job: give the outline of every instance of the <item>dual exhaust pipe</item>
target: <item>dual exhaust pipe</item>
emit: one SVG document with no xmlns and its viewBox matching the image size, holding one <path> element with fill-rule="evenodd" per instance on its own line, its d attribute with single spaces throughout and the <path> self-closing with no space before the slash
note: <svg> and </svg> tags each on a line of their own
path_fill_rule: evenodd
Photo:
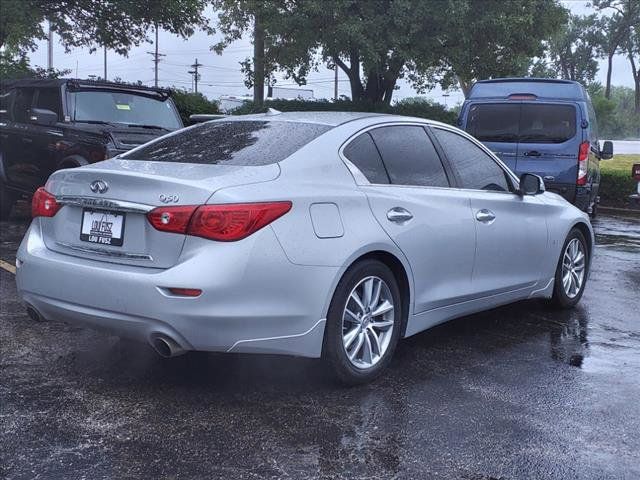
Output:
<svg viewBox="0 0 640 480">
<path fill-rule="evenodd" d="M 149 342 L 152 347 L 161 357 L 166 358 L 174 357 L 188 352 L 179 343 L 167 335 L 161 334 L 155 334 L 150 338 Z M 30 319 L 34 321 L 41 322 L 45 321 L 44 317 L 40 314 L 36 308 L 31 305 L 26 305 L 26 312 Z"/>
</svg>

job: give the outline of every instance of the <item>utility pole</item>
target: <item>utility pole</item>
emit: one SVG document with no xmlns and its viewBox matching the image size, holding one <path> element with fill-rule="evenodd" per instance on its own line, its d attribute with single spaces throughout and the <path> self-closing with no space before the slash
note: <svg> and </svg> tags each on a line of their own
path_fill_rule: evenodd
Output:
<svg viewBox="0 0 640 480">
<path fill-rule="evenodd" d="M 265 31 L 263 27 L 259 13 L 257 11 L 254 16 L 254 37 L 253 68 L 254 72 L 253 99 L 254 104 L 262 107 L 264 100 L 265 66 Z"/>
<path fill-rule="evenodd" d="M 48 39 L 47 62 L 47 66 L 48 70 L 52 70 L 53 68 L 53 32 L 50 20 L 48 23 Z"/>
<path fill-rule="evenodd" d="M 203 65 L 199 63 L 197 58 L 196 57 L 195 62 L 195 63 L 191 65 L 192 70 L 188 71 L 189 74 L 193 75 L 194 85 L 194 89 L 195 93 L 198 93 L 198 83 L 200 76 L 198 72 L 198 68 Z"/>
<path fill-rule="evenodd" d="M 161 60 L 160 58 L 166 55 L 158 53 L 158 26 L 156 23 L 155 28 L 155 52 L 145 52 L 152 55 L 154 64 L 154 86 L 158 88 L 158 65 Z"/>
<path fill-rule="evenodd" d="M 104 74 L 103 78 L 106 82 L 107 80 L 107 49 L 105 45 L 104 48 Z"/>
</svg>

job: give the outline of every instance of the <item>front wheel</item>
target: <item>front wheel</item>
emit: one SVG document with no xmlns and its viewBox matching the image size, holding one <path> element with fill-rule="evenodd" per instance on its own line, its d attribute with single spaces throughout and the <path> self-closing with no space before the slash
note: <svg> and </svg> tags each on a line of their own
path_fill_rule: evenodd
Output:
<svg viewBox="0 0 640 480">
<path fill-rule="evenodd" d="M 349 269 L 338 284 L 329 308 L 324 342 L 323 355 L 332 372 L 342 383 L 354 385 L 372 381 L 389 364 L 399 338 L 402 324 L 401 297 L 397 282 L 391 270 L 384 264 L 376 260 L 365 260 L 356 264 Z"/>
<path fill-rule="evenodd" d="M 556 306 L 562 308 L 572 308 L 578 303 L 583 294 L 588 274 L 589 260 L 589 252 L 585 238 L 581 231 L 574 227 L 570 232 L 565 241 L 557 267 L 555 275 L 555 282 L 552 303 Z"/>
</svg>

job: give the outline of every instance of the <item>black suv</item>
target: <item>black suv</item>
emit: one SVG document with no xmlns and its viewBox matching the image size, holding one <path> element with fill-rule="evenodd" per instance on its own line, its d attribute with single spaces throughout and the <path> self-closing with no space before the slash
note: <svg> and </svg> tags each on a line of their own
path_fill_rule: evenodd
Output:
<svg viewBox="0 0 640 480">
<path fill-rule="evenodd" d="M 20 197 L 29 197 L 55 170 L 85 165 L 109 158 L 184 126 L 168 90 L 116 83 L 62 79 L 25 79 L 0 83 L 0 219 L 7 219 L 14 203 Z"/>
</svg>

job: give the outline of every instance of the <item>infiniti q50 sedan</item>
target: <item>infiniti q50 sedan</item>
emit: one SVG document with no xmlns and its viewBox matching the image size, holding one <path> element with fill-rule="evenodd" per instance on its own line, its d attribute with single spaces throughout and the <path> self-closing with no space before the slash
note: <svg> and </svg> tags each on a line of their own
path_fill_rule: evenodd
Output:
<svg viewBox="0 0 640 480">
<path fill-rule="evenodd" d="M 545 191 L 541 178 L 526 173 L 519 179 L 479 142 L 457 128 L 417 118 L 358 113 L 273 113 L 232 117 L 193 126 L 152 141 L 114 159 L 54 173 L 32 199 L 33 220 L 17 254 L 17 286 L 31 316 L 88 325 L 149 343 L 164 357 L 192 350 L 284 354 L 324 358 L 337 378 L 348 384 L 370 381 L 389 363 L 399 340 L 447 320 L 523 299 L 546 298 L 561 308 L 573 307 L 582 297 L 589 270 L 594 235 L 588 217 L 559 196 Z"/>
</svg>

